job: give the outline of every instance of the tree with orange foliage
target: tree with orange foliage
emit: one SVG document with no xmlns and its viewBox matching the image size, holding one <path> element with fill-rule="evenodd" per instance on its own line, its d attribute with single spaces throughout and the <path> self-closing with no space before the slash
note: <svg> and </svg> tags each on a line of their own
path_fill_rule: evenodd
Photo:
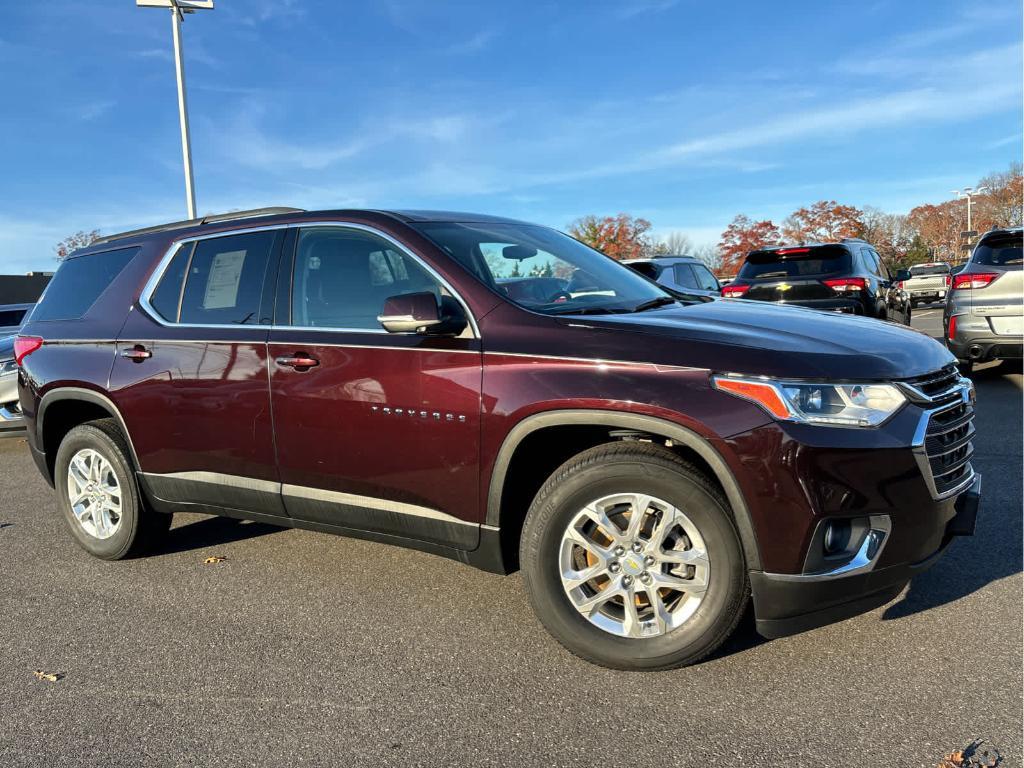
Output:
<svg viewBox="0 0 1024 768">
<path fill-rule="evenodd" d="M 950 200 L 937 205 L 927 204 L 916 207 L 909 212 L 908 221 L 933 251 L 931 258 L 956 261 L 962 258 L 961 239 L 960 233 L 966 230 L 966 201 Z"/>
<path fill-rule="evenodd" d="M 570 224 L 568 231 L 573 237 L 617 260 L 621 260 L 646 257 L 651 251 L 653 246 L 647 234 L 652 225 L 645 219 L 621 213 L 616 216 L 599 217 L 591 215 L 580 218 Z"/>
<path fill-rule="evenodd" d="M 787 218 L 783 226 L 783 234 L 786 239 L 795 242 L 833 242 L 849 237 L 860 237 L 864 227 L 862 211 L 852 206 L 839 204 L 833 200 L 820 200 L 810 206 L 800 208 Z"/>
<path fill-rule="evenodd" d="M 782 238 L 778 227 L 771 220 L 753 221 L 744 214 L 738 214 L 722 234 L 717 249 L 720 261 L 717 273 L 722 276 L 734 276 L 748 253 L 758 249 L 782 244 Z"/>
<path fill-rule="evenodd" d="M 65 238 L 54 247 L 57 260 L 63 260 L 74 251 L 87 246 L 91 244 L 100 237 L 100 233 L 97 229 L 90 232 L 80 231 Z"/>
</svg>

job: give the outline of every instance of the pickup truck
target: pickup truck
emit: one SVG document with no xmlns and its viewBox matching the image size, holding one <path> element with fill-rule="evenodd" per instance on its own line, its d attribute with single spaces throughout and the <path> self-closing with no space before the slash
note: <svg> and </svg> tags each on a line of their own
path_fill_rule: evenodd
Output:
<svg viewBox="0 0 1024 768">
<path fill-rule="evenodd" d="M 909 295 L 912 308 L 916 308 L 918 304 L 939 301 L 945 299 L 951 281 L 949 264 L 942 262 L 926 263 L 914 265 L 900 275 L 900 288 Z"/>
</svg>

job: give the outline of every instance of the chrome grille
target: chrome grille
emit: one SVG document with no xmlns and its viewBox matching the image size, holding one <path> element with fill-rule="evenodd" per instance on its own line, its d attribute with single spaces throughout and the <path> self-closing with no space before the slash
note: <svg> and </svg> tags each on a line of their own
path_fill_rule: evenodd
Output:
<svg viewBox="0 0 1024 768">
<path fill-rule="evenodd" d="M 950 364 L 938 371 L 925 375 L 907 379 L 901 382 L 905 387 L 909 387 L 914 393 L 923 397 L 923 399 L 939 401 L 949 398 L 956 393 L 961 378 L 954 364 Z"/>
<path fill-rule="evenodd" d="M 914 443 L 914 450 L 923 475 L 934 498 L 939 499 L 954 495 L 968 486 L 975 476 L 971 461 L 974 450 L 972 439 L 975 433 L 972 388 L 956 371 L 955 367 L 951 366 L 935 373 L 902 382 L 906 391 L 926 409 Z"/>
</svg>

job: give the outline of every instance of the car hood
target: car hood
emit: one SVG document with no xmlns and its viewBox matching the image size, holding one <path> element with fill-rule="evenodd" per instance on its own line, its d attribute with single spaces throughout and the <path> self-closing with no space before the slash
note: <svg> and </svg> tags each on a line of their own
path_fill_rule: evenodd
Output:
<svg viewBox="0 0 1024 768">
<path fill-rule="evenodd" d="M 578 317 L 570 321 L 574 326 L 631 334 L 613 345 L 621 354 L 608 350 L 607 357 L 637 361 L 640 354 L 650 362 L 706 368 L 716 371 L 786 377 L 876 380 L 908 378 L 932 372 L 955 361 L 953 355 L 940 343 L 925 334 L 902 325 L 867 318 L 753 301 L 723 299 L 699 304 L 677 305 L 632 314 Z M 655 343 L 642 343 L 634 334 L 638 334 Z M 598 346 L 607 348 L 611 339 L 607 338 Z"/>
</svg>

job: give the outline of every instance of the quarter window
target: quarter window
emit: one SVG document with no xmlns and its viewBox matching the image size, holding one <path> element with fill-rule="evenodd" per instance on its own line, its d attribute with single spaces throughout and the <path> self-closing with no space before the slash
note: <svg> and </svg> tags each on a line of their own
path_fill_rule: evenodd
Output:
<svg viewBox="0 0 1024 768">
<path fill-rule="evenodd" d="M 133 247 L 68 258 L 63 262 L 50 282 L 31 316 L 33 321 L 78 319 L 85 315 L 110 284 L 122 271 L 139 249 Z"/>
<path fill-rule="evenodd" d="M 303 229 L 297 241 L 292 288 L 291 326 L 361 330 L 382 330 L 378 318 L 387 298 L 408 293 L 431 292 L 440 301 L 443 294 L 442 285 L 415 260 L 397 251 L 388 241 L 360 230 L 332 227 Z"/>
</svg>

